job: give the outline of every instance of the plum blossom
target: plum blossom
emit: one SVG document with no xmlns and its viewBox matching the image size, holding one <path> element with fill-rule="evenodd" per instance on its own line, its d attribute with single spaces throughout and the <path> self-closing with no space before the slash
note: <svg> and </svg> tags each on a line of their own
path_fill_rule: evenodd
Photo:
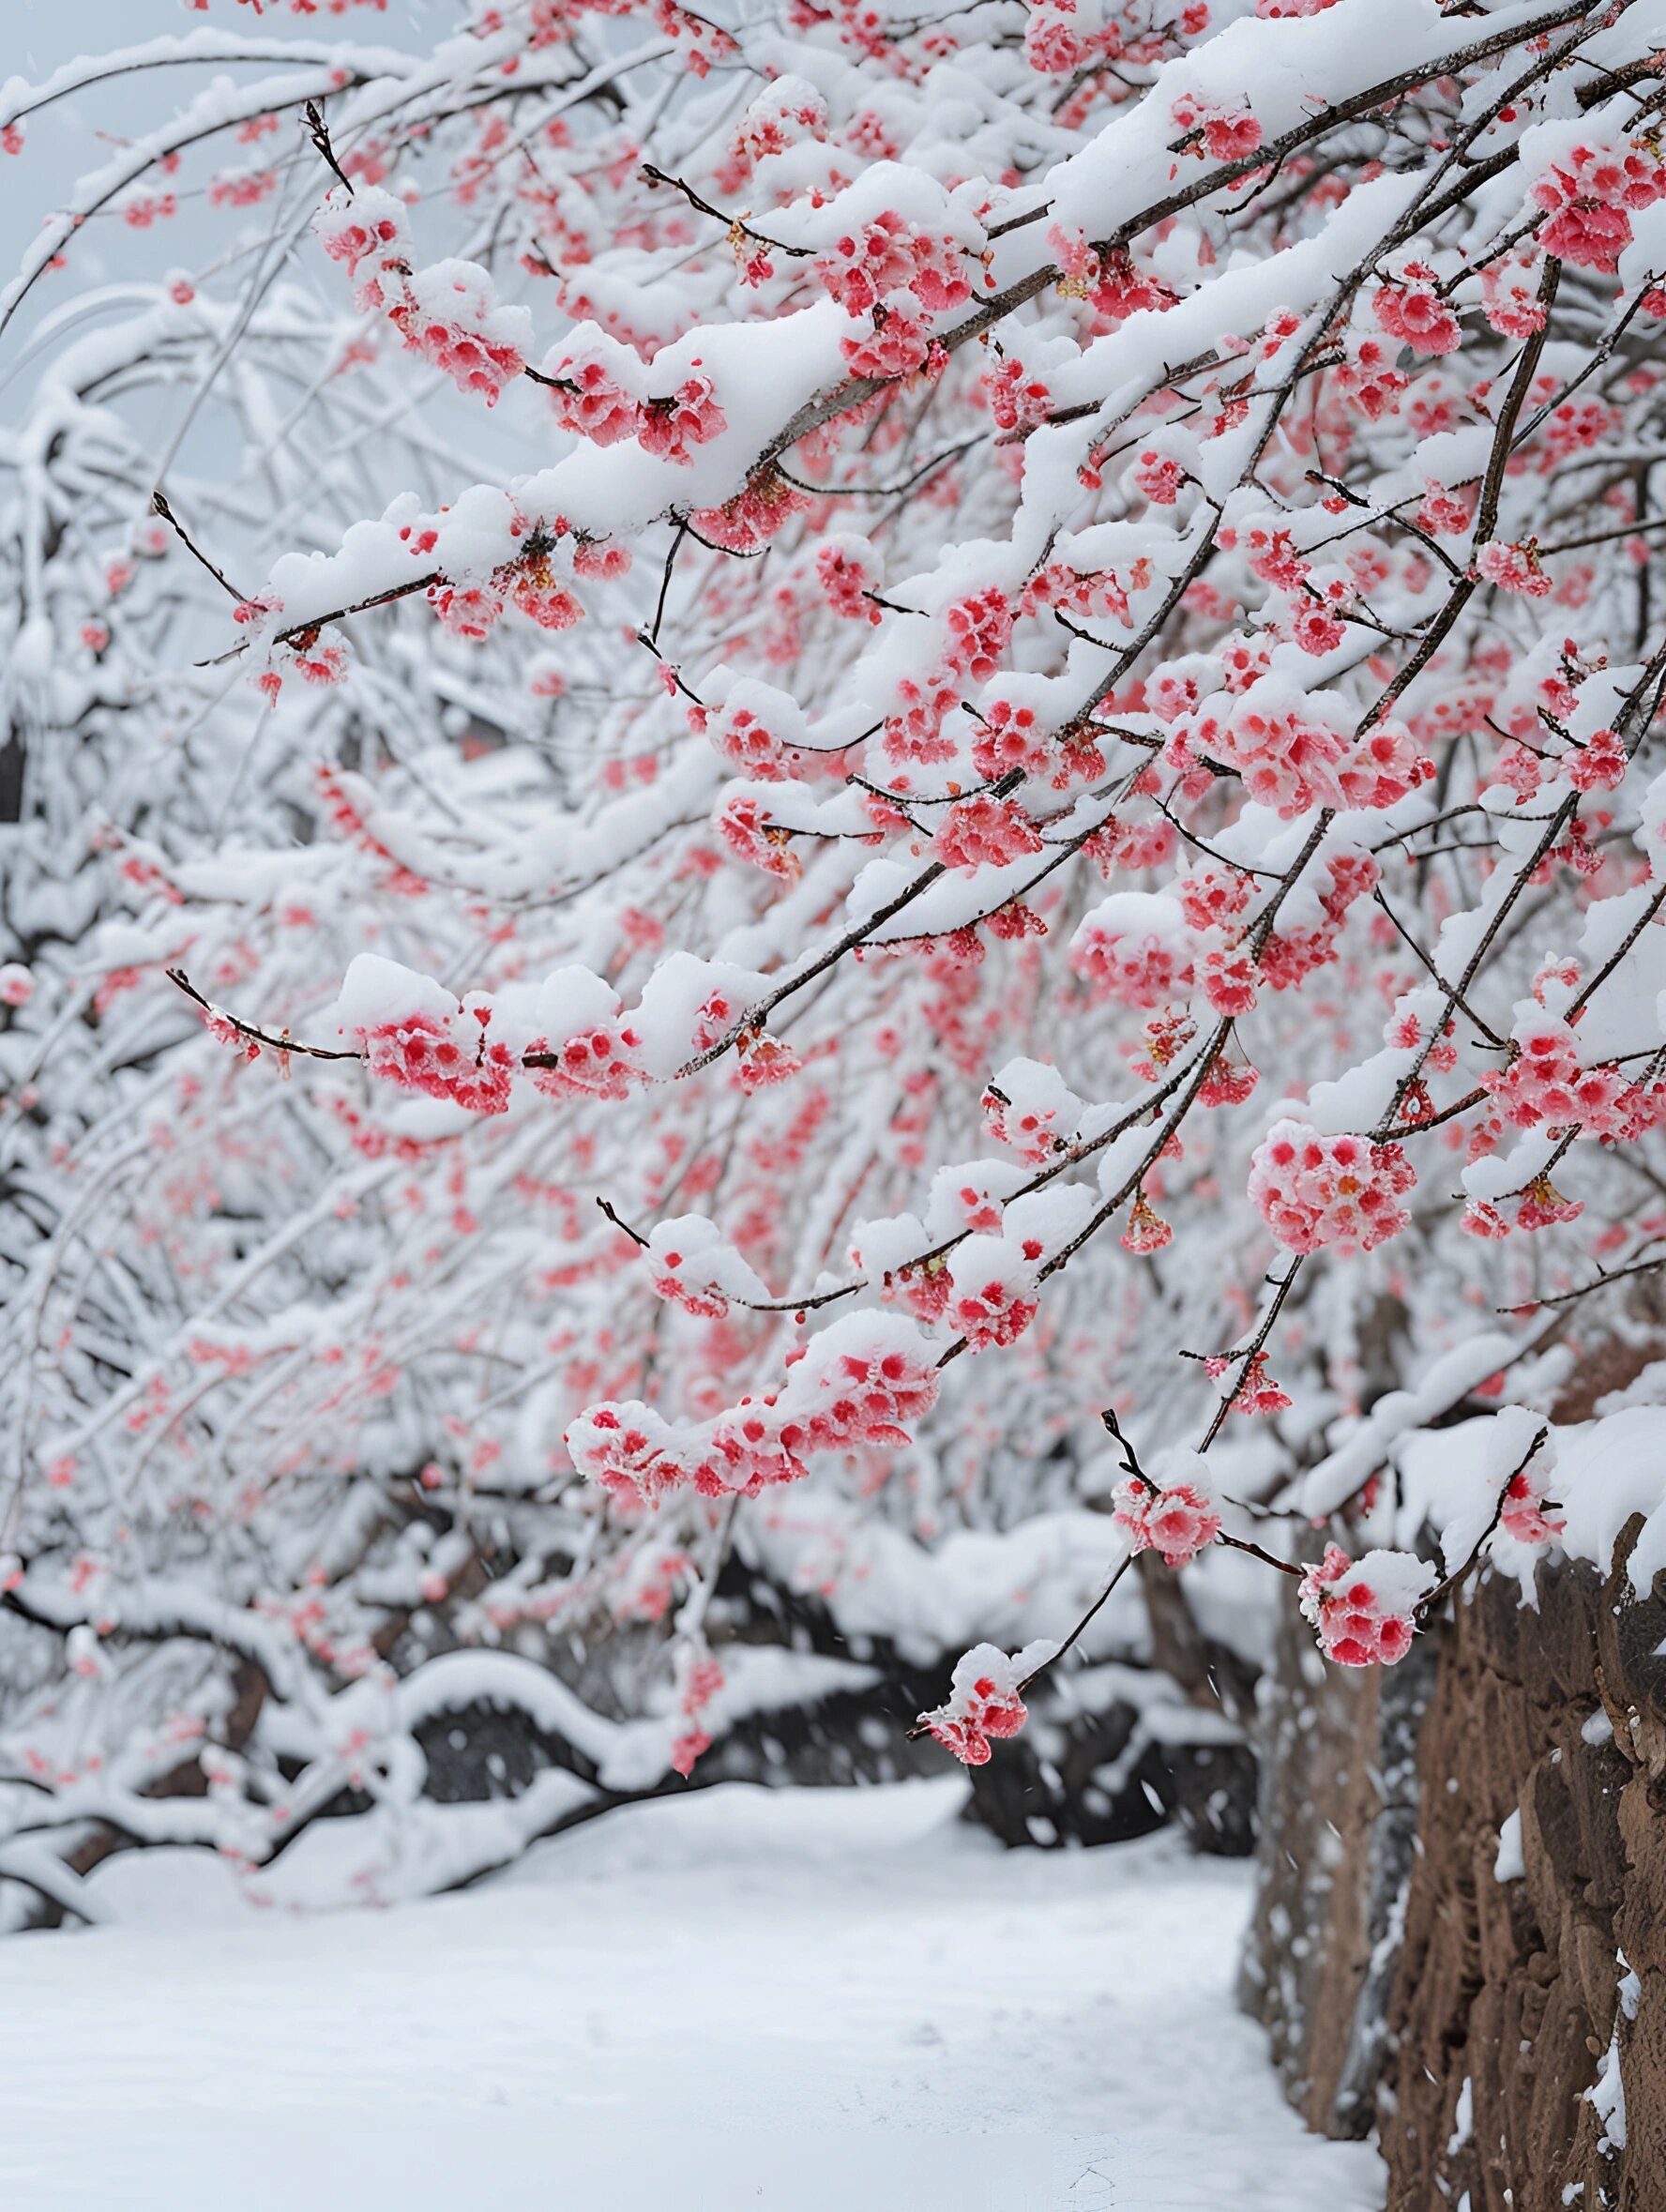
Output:
<svg viewBox="0 0 1666 2212">
<path fill-rule="evenodd" d="M 1353 1561 L 1337 1545 L 1327 1545 L 1323 1561 L 1308 1568 L 1298 1591 L 1303 1616 L 1315 1628 L 1322 1651 L 1337 1664 L 1352 1667 L 1396 1663 L 1409 1652 L 1422 1604 L 1433 1594 L 1438 1579 L 1435 1569 L 1411 1553 L 1377 1549 Z"/>
<path fill-rule="evenodd" d="M 1072 940 L 1069 958 L 1072 968 L 1094 986 L 1098 995 L 1133 1008 L 1151 1008 L 1189 993 L 1193 980 L 1192 950 L 1179 904 L 1166 894 L 1116 893 L 1087 913 Z"/>
<path fill-rule="evenodd" d="M 1378 287 L 1372 295 L 1371 306 L 1380 326 L 1420 356 L 1439 356 L 1455 351 L 1461 342 L 1461 330 L 1456 315 L 1435 289 L 1435 272 L 1423 262 L 1405 262 L 1388 282 Z"/>
<path fill-rule="evenodd" d="M 636 1030 L 622 1020 L 609 1019 L 586 1027 L 553 1044 L 540 1036 L 528 1047 L 529 1068 L 535 1087 L 553 1098 L 587 1097 L 598 1099 L 621 1099 L 644 1078 L 640 1053 L 641 1039 Z"/>
<path fill-rule="evenodd" d="M 984 795 L 961 801 L 948 810 L 932 841 L 933 855 L 947 867 L 969 871 L 986 866 L 1002 866 L 1042 850 L 1041 836 L 1016 801 Z"/>
<path fill-rule="evenodd" d="M 1029 1259 L 1000 1235 L 970 1236 L 956 1249 L 949 1260 L 950 1293 L 946 1310 L 947 1318 L 974 1353 L 1011 1344 L 1024 1332 L 1037 1311 L 1037 1278 L 1033 1257 Z"/>
<path fill-rule="evenodd" d="M 1537 271 L 1533 263 L 1511 256 L 1490 262 L 1482 274 L 1482 311 L 1492 328 L 1501 336 L 1524 340 L 1544 326 L 1545 310 L 1537 295 Z"/>
<path fill-rule="evenodd" d="M 1513 1034 L 1514 1055 L 1507 1068 L 1480 1079 L 1506 1120 L 1520 1129 L 1544 1125 L 1558 1129 L 1581 1128 L 1597 1136 L 1618 1136 L 1624 1132 L 1633 1084 L 1613 1065 L 1586 1067 L 1580 1057 L 1578 1033 L 1565 1022 L 1554 1020 L 1536 1008 L 1519 1023 Z"/>
<path fill-rule="evenodd" d="M 1516 1469 L 1506 1487 L 1499 1524 L 1506 1534 L 1523 1545 L 1537 1546 L 1553 1542 L 1563 1532 L 1566 1524 L 1563 1516 L 1548 1508 L 1540 1477 L 1532 1466 Z"/>
<path fill-rule="evenodd" d="M 525 310 L 499 308 L 490 276 L 473 264 L 448 260 L 410 274 L 401 295 L 387 308 L 388 318 L 400 331 L 405 346 L 450 376 L 462 390 L 482 397 L 488 406 L 494 405 L 502 391 L 524 372 L 531 321 Z"/>
<path fill-rule="evenodd" d="M 1532 203 L 1550 217 L 1537 234 L 1543 250 L 1577 267 L 1613 275 L 1619 257 L 1633 236 L 1630 214 L 1651 205 L 1666 192 L 1666 167 L 1655 150 L 1635 143 L 1620 147 L 1577 145 L 1566 159 L 1555 163 L 1537 179 L 1529 191 Z"/>
<path fill-rule="evenodd" d="M 1276 1122 L 1253 1157 L 1248 1190 L 1278 1241 L 1295 1253 L 1308 1253 L 1326 1247 L 1343 1255 L 1371 1250 L 1406 1228 L 1411 1217 L 1399 1201 L 1415 1186 L 1416 1176 L 1399 1144 L 1378 1144 L 1356 1135 L 1327 1135 L 1298 1120 L 1288 1118 Z"/>
<path fill-rule="evenodd" d="M 563 1439 L 575 1468 L 629 1508 L 639 1508 L 687 1480 L 690 1469 L 686 1447 L 663 1419 L 650 1406 L 632 1401 L 594 1405 L 568 1425 Z"/>
<path fill-rule="evenodd" d="M 784 880 L 792 880 L 800 873 L 800 864 L 791 846 L 788 832 L 768 822 L 761 800 L 746 793 L 735 795 L 723 803 L 714 822 L 720 837 L 736 857 Z"/>
<path fill-rule="evenodd" d="M 1025 1160 L 1045 1160 L 1066 1145 L 1079 1120 L 1083 1104 L 1055 1068 L 1029 1060 L 1007 1062 L 983 1094 L 982 1106 L 989 1132 Z"/>
<path fill-rule="evenodd" d="M 811 274 L 852 317 L 867 315 L 890 295 L 906 290 L 929 311 L 935 312 L 958 306 L 971 296 L 972 287 L 961 244 L 954 237 L 912 224 L 894 209 L 886 209 L 858 229 L 842 235 L 829 250 L 811 265 Z"/>
<path fill-rule="evenodd" d="M 1217 1384 L 1225 1383 L 1232 1395 L 1233 1412 L 1251 1416 L 1270 1416 L 1289 1409 L 1293 1401 L 1287 1392 L 1268 1374 L 1266 1352 L 1258 1350 L 1245 1362 L 1224 1356 L 1209 1356 L 1204 1362 L 1205 1371 Z M 1236 1373 L 1241 1364 L 1241 1379 Z"/>
<path fill-rule="evenodd" d="M 815 564 L 817 580 L 829 607 L 839 617 L 878 624 L 884 617 L 872 596 L 877 581 L 872 549 L 862 540 L 841 538 L 825 539 L 818 551 Z"/>
<path fill-rule="evenodd" d="M 1283 1586 L 1219 1523 L 1296 1453 L 1296 1515 L 1332 1510 L 1309 1475 L 1401 1403 L 1424 1433 L 1386 1445 L 1410 1493 L 1429 1469 L 1438 1539 L 1498 1505 L 1497 1557 L 1521 1573 L 1558 1534 L 1600 1553 L 1603 1442 L 1498 1497 L 1479 1424 L 1505 1369 L 1548 1395 L 1565 1361 L 1513 1368 L 1536 1298 L 1594 1347 L 1664 1247 L 1666 781 L 1659 788 L 1661 268 L 1658 8 L 1602 5 L 1546 31 L 1542 9 L 1278 0 L 1036 0 L 992 11 L 795 0 L 721 31 L 683 0 L 483 0 L 403 56 L 346 34 L 354 0 L 272 0 L 307 40 L 243 39 L 236 95 L 138 68 L 114 153 L 38 235 L 16 436 L 0 441 L 0 551 L 18 600 L 0 947 L 0 1134 L 24 1205 L 8 1217 L 0 1426 L 21 1453 L 0 1586 L 0 1672 L 31 1686 L 6 1745 L 39 1833 L 60 1856 L 133 1777 L 180 1775 L 137 1826 L 256 1858 L 359 1778 L 420 1776 L 426 1672 L 568 1714 L 598 1805 L 689 1771 L 732 1717 L 813 1695 L 814 1668 L 758 1663 L 810 1603 L 831 1638 L 918 1653 L 1045 1620 L 1062 1634 L 1136 1547 L 1201 1571 L 1208 1630 L 1254 1656 Z M 1397 1659 L 1428 1610 L 1429 1569 L 1329 1554 L 1300 1576 L 1321 1641 L 1347 1664 Z M 932 1722 L 970 1760 L 1022 1720 L 1028 1657 L 985 1648 Z M 248 280 L 285 176 L 325 296 Z M 209 461 L 149 512 L 155 425 L 186 419 L 210 374 Z M 1158 1477 L 1101 1498 L 1083 1409 L 1125 1407 Z M 98 242 L 162 226 L 193 265 L 97 287 Z M 235 1750 L 239 1666 L 278 1639 L 255 1740 Z M 1347 1315 L 1382 1298 L 1399 1318 L 1361 1373 Z M 310 90 L 312 147 L 286 170 L 270 149 Z M 421 1882 L 435 1855 L 372 1853 L 383 1882 Z M 0 1920 L 51 1916 L 26 1883 L 0 1881 Z M 204 127 L 253 150 L 186 169 Z M 461 1876 L 501 1808 L 439 1854 Z M 1645 1441 L 1658 1373 L 1623 1386 Z M 1337 1511 L 1386 1526 L 1387 1495 Z"/>
<path fill-rule="evenodd" d="M 984 1765 L 991 1758 L 991 1741 L 1008 1738 L 1019 1733 L 1028 1717 L 1021 1693 L 1028 1679 L 1051 1659 L 1057 1648 L 1052 1642 L 1037 1640 L 1011 1656 L 989 1644 L 979 1644 L 961 1657 L 952 1673 L 949 1696 L 943 1705 L 920 1716 L 919 1726 L 947 1747 L 964 1765 Z"/>
<path fill-rule="evenodd" d="M 1552 579 L 1540 568 L 1537 547 L 1532 542 L 1522 545 L 1493 540 L 1477 549 L 1475 565 L 1479 576 L 1508 593 L 1537 598 L 1548 597 L 1552 589 Z"/>
<path fill-rule="evenodd" d="M 1252 798 L 1288 819 L 1320 806 L 1382 809 L 1394 805 L 1435 771 L 1405 724 L 1385 717 L 1357 737 L 1339 727 L 1316 699 L 1301 699 L 1274 678 L 1254 682 L 1225 717 L 1204 710 L 1181 725 L 1189 748 L 1236 770 Z"/>
<path fill-rule="evenodd" d="M 1170 1568 L 1177 1569 L 1189 1564 L 1218 1539 L 1223 1523 L 1202 1479 L 1160 1487 L 1132 1476 L 1117 1485 L 1113 1492 L 1114 1520 L 1127 1538 L 1131 1552 L 1157 1550 Z"/>
<path fill-rule="evenodd" d="M 692 449 L 720 435 L 728 427 L 725 414 L 717 400 L 710 375 L 699 373 L 688 376 L 673 394 L 646 399 L 640 411 L 637 434 L 644 450 L 681 465 L 692 461 Z"/>
</svg>

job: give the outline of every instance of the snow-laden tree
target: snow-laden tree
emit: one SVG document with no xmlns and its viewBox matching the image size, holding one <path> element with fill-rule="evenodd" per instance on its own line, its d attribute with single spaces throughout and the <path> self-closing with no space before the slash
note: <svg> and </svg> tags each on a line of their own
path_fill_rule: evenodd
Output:
<svg viewBox="0 0 1666 2212">
<path fill-rule="evenodd" d="M 265 1894 L 410 1889 L 464 1877 L 613 1793 L 656 1788 L 739 1725 L 867 1687 L 875 1651 L 955 1677 L 931 1731 L 976 1764 L 1060 1647 L 1159 1658 L 1206 1707 L 1211 1650 L 1254 1649 L 1285 1572 L 1334 1660 L 1390 1664 L 1469 1564 L 1522 1569 L 1559 1530 L 1546 1403 L 1601 1289 L 1661 1250 L 1666 802 L 1652 791 L 1666 641 L 1653 583 L 1666 264 L 1663 1 L 1228 0 L 687 8 L 534 0 L 466 8 L 431 53 L 215 0 L 211 23 L 0 90 L 14 192 L 39 110 L 120 83 L 133 133 L 47 222 L 1 306 L 28 397 L 0 451 L 5 1228 L 1 1446 L 0 1894 L 94 1912 L 77 1870 L 129 1842 L 215 1845 Z M 544 1747 L 529 1786 L 489 1803 L 436 1804 L 429 1758 L 456 1713 L 503 1706 Z M 77 288 L 88 240 L 174 224 L 192 268 Z M 1419 1480 L 1416 1432 L 1494 1398 L 1456 1476 Z"/>
</svg>

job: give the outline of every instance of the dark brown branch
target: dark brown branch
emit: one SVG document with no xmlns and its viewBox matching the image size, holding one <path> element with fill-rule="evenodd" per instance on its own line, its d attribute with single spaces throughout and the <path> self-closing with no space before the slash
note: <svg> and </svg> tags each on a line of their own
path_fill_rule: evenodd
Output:
<svg viewBox="0 0 1666 2212">
<path fill-rule="evenodd" d="M 314 100 L 309 98 L 304 105 L 307 132 L 316 151 L 351 197 L 355 195 L 355 187 L 337 158 L 328 128 L 321 110 Z"/>
<path fill-rule="evenodd" d="M 1415 1608 L 1416 1618 L 1420 1621 L 1470 1573 L 1478 1562 L 1487 1544 L 1499 1526 L 1513 1483 L 1525 1470 L 1548 1440 L 1551 1431 L 1548 1425 L 1537 1432 L 1525 1454 L 1501 1485 L 1493 1510 L 1484 1530 L 1462 1566 L 1441 1581 Z"/>
<path fill-rule="evenodd" d="M 164 493 L 159 489 L 152 492 L 151 509 L 173 529 L 182 545 L 234 599 L 241 604 L 246 598 L 195 543 L 175 514 Z"/>
</svg>

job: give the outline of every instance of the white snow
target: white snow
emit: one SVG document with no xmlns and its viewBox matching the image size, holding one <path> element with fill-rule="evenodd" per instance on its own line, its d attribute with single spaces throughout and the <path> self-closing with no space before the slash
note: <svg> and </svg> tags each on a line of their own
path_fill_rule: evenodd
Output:
<svg viewBox="0 0 1666 2212">
<path fill-rule="evenodd" d="M 1509 1814 L 1501 1826 L 1494 1865 L 1494 1878 L 1500 1885 L 1525 1878 L 1525 1866 L 1521 1811 L 1519 1808 Z"/>
<path fill-rule="evenodd" d="M 1261 2032 L 1234 2011 L 1231 1985 L 1251 1876 L 1243 1863 L 1191 1858 L 1169 1837 L 1089 1852 L 1009 1854 L 956 1819 L 966 1785 L 953 1779 L 860 1790 L 804 1792 L 726 1785 L 627 1808 L 539 1848 L 514 1872 L 469 1893 L 384 1912 L 263 1918 L 236 1903 L 234 1877 L 204 1853 L 197 1881 L 130 1880 L 123 1891 L 132 1925 L 15 1938 L 8 1947 L 0 2026 L 0 2202 L 34 2212 L 423 2212 L 462 2202 L 588 2212 L 1082 2212 L 1113 2204 L 1119 2212 L 1368 2212 L 1383 2203 L 1382 2169 L 1372 2150 L 1309 2136 L 1280 2097 Z"/>
</svg>

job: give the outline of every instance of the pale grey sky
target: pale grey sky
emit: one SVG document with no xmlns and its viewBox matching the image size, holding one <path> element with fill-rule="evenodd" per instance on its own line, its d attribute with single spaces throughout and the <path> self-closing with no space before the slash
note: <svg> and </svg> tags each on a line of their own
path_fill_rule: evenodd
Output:
<svg viewBox="0 0 1666 2212">
<path fill-rule="evenodd" d="M 284 0 L 269 0 L 261 15 L 237 0 L 211 0 L 208 11 L 197 12 L 180 0 L 0 0 L 0 90 L 15 89 L 10 81 L 37 83 L 77 56 L 108 53 L 161 38 L 179 38 L 205 25 L 265 38 L 358 37 L 371 43 L 407 45 L 446 31 L 462 15 L 461 0 L 389 0 L 385 14 L 371 7 L 354 7 L 343 16 L 295 17 Z M 66 99 L 26 124 L 24 154 L 0 168 L 0 284 L 7 280 L 45 217 L 65 204 L 78 177 L 109 158 L 108 141 L 153 128 L 225 65 L 160 70 Z M 79 242 L 71 279 L 77 291 L 130 273 L 148 277 L 189 258 L 188 208 L 169 226 L 138 233 L 114 220 L 100 221 Z M 229 139 L 216 159 L 229 166 L 247 157 Z M 9 333 L 0 351 L 14 358 Z"/>
</svg>

